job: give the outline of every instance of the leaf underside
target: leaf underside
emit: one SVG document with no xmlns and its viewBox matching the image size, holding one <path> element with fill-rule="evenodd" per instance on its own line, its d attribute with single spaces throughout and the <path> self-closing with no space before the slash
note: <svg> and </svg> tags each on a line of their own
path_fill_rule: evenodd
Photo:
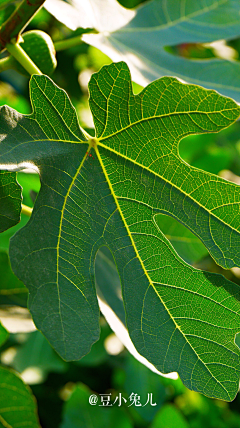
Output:
<svg viewBox="0 0 240 428">
<path fill-rule="evenodd" d="M 219 275 L 207 273 L 193 268 L 180 258 L 160 229 L 157 214 L 162 213 L 174 217 L 200 238 L 216 262 L 225 268 L 240 265 L 239 242 L 239 187 L 216 176 L 189 166 L 179 157 L 178 146 L 180 140 L 190 134 L 216 132 L 228 126 L 238 118 L 240 109 L 232 100 L 223 97 L 213 91 L 180 83 L 177 79 L 168 77 L 154 81 L 137 96 L 133 96 L 129 68 L 122 62 L 104 67 L 92 77 L 89 85 L 90 105 L 96 127 L 96 137 L 87 139 L 79 128 L 76 114 L 65 92 L 61 90 L 46 76 L 33 76 L 30 85 L 33 113 L 29 116 L 22 115 L 7 107 L 2 108 L 0 119 L 2 139 L 0 147 L 0 162 L 6 164 L 32 163 L 38 167 L 41 180 L 41 189 L 29 222 L 11 239 L 10 256 L 13 270 L 29 289 L 29 306 L 36 324 L 60 355 L 67 360 L 78 359 L 87 353 L 99 334 L 99 314 L 94 281 L 94 264 L 97 251 L 103 244 L 109 248 L 115 260 L 121 281 L 128 331 L 137 351 L 164 373 L 177 371 L 187 387 L 213 397 L 232 401 L 238 390 L 240 351 L 234 342 L 235 335 L 240 331 L 239 312 L 239 287 Z"/>
</svg>

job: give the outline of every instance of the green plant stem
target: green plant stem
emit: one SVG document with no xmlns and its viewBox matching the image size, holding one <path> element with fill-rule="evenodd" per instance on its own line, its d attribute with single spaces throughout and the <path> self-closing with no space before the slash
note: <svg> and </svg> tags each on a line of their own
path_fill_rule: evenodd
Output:
<svg viewBox="0 0 240 428">
<path fill-rule="evenodd" d="M 32 18 L 42 6 L 45 0 L 23 0 L 18 7 L 1 27 L 0 32 L 0 45 L 2 49 L 14 38 L 18 39 L 19 35 L 24 29 Z"/>
<path fill-rule="evenodd" d="M 67 49 L 73 47 L 77 46 L 83 43 L 82 39 L 81 41 L 81 36 L 77 36 L 75 37 L 60 41 L 58 41 L 54 44 L 56 52 L 57 51 L 59 51 Z"/>
<path fill-rule="evenodd" d="M 31 216 L 33 208 L 32 210 L 32 208 L 27 206 L 23 204 L 22 205 L 22 209 L 21 213 L 27 215 L 29 217 Z"/>
<path fill-rule="evenodd" d="M 38 67 L 37 67 L 31 59 L 26 53 L 21 46 L 17 43 L 9 43 L 5 46 L 10 54 L 26 69 L 30 75 L 34 74 L 38 74 L 40 75 L 42 74 Z"/>
</svg>

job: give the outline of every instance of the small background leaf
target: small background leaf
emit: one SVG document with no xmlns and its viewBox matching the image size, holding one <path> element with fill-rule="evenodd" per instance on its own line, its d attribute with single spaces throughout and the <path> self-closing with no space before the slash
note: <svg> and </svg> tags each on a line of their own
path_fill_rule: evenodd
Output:
<svg viewBox="0 0 240 428">
<path fill-rule="evenodd" d="M 216 89 L 221 93 L 240 102 L 240 91 L 238 81 L 240 66 L 240 61 L 230 61 L 217 58 L 195 60 L 173 55 L 164 48 L 167 46 L 178 45 L 182 43 L 204 43 L 222 39 L 236 38 L 240 35 L 239 28 L 240 19 L 238 13 L 239 6 L 237 0 L 229 0 L 222 2 L 211 0 L 196 3 L 182 0 L 177 3 L 173 0 L 162 1 L 154 0 L 145 4 L 137 9 L 135 17 L 126 25 L 107 35 L 103 33 L 83 35 L 83 40 L 101 50 L 114 61 L 124 60 L 129 65 L 134 81 L 144 86 L 150 82 L 162 76 L 176 76 L 188 82 L 200 85 L 206 88 Z"/>
<path fill-rule="evenodd" d="M 35 400 L 30 390 L 17 375 L 13 371 L 1 366 L 0 369 L 0 422 L 3 427 L 8 427 L 17 428 L 20 426 L 30 426 L 34 428 L 40 428 L 37 412 Z"/>
<path fill-rule="evenodd" d="M 99 395 L 97 405 L 89 405 L 89 398 L 93 392 L 80 382 L 75 388 L 69 400 L 66 402 L 63 413 L 63 421 L 59 428 L 89 428 L 89 426 L 100 428 L 133 428 L 131 421 L 125 413 L 123 409 L 116 407 L 110 407 L 108 408 L 99 406 L 100 400 Z"/>
</svg>

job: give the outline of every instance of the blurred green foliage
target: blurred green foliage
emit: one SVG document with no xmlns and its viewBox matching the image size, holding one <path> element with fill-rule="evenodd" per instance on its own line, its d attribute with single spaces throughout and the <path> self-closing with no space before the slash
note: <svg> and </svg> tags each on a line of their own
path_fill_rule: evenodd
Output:
<svg viewBox="0 0 240 428">
<path fill-rule="evenodd" d="M 40 332 L 18 333 L 7 335 L 6 330 L 0 325 L 1 363 L 7 367 L 17 370 L 30 386 L 37 401 L 40 423 L 43 428 L 103 428 L 147 428 L 240 428 L 240 395 L 231 403 L 210 399 L 185 388 L 180 380 L 167 379 L 154 373 L 136 360 L 125 349 L 116 355 L 111 355 L 107 346 L 107 340 L 113 332 L 101 317 L 101 336 L 88 355 L 79 361 L 67 363 L 57 355 Z M 212 173 L 223 175 L 227 170 L 232 180 L 240 183 L 240 122 L 219 134 L 191 136 L 183 140 L 180 145 L 180 155 L 187 162 L 196 167 Z M 92 121 L 87 102 L 88 97 L 87 82 L 93 72 L 97 71 L 105 64 L 112 61 L 96 49 L 85 44 L 57 53 L 58 66 L 52 77 L 55 82 L 67 91 L 83 124 L 91 134 Z M 0 309 L 14 305 L 26 307 L 27 301 L 27 291 L 22 283 L 13 275 L 9 265 L 8 252 L 9 239 L 19 227 L 24 226 L 29 219 L 22 214 L 21 223 L 0 235 L 0 273 L 1 277 L 0 292 Z M 177 223 L 171 228 L 172 244 L 186 261 L 207 270 L 220 272 L 239 284 L 239 271 L 226 272 L 216 266 L 200 242 L 192 242 L 190 232 Z M 8 71 L 0 74 L 0 105 L 7 104 L 25 114 L 31 113 L 28 91 L 28 79 L 14 71 Z M 41 9 L 29 25 L 28 30 L 37 28 L 47 32 L 55 41 L 80 34 L 80 30 L 72 32 L 55 20 L 45 9 Z M 38 174 L 20 172 L 17 176 L 18 181 L 23 188 L 23 203 L 32 207 L 40 185 Z M 213 57 L 211 48 L 184 45 L 173 50 L 174 54 L 191 57 Z M 139 395 L 142 404 L 146 403 L 148 394 L 152 394 L 154 406 L 149 403 L 144 406 L 129 405 L 129 398 L 132 393 Z M 111 397 L 111 403 L 116 402 L 109 409 L 101 405 L 101 393 Z M 138 0 L 118 0 L 124 7 L 132 8 L 142 2 Z M 239 53 L 240 49 L 240 40 L 227 42 Z M 89 397 L 93 394 L 97 395 L 98 403 L 94 405 L 89 404 Z M 177 239 L 179 235 L 186 238 L 186 245 Z M 142 88 L 134 85 L 135 94 Z M 123 398 L 119 407 L 119 397 Z M 7 16 L 10 9 L 6 8 Z M 9 8 L 14 9 L 12 3 Z"/>
</svg>

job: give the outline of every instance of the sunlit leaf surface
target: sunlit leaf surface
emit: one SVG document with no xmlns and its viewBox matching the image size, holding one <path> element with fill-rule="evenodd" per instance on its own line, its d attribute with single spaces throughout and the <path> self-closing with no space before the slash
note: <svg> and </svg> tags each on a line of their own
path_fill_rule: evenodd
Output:
<svg viewBox="0 0 240 428">
<path fill-rule="evenodd" d="M 92 77 L 89 85 L 90 103 L 97 135 L 93 138 L 80 129 L 75 112 L 65 92 L 61 90 L 46 76 L 33 76 L 30 85 L 33 112 L 31 116 L 24 116 L 7 107 L 2 109 L 0 119 L 1 142 L 0 149 L 0 161 L 4 164 L 33 163 L 38 168 L 42 184 L 30 221 L 11 239 L 10 256 L 13 270 L 30 290 L 29 305 L 36 324 L 64 359 L 78 359 L 87 353 L 99 334 L 99 314 L 94 281 L 94 265 L 96 253 L 105 244 L 110 250 L 116 263 L 121 281 L 128 331 L 137 351 L 163 373 L 177 371 L 186 386 L 210 396 L 230 400 L 237 394 L 239 379 L 239 349 L 234 342 L 235 334 L 240 331 L 239 312 L 239 287 L 221 276 L 194 269 L 178 256 L 156 222 L 156 214 L 163 213 L 175 218 L 199 237 L 217 263 L 226 268 L 240 265 L 239 241 L 239 186 L 190 166 L 181 160 L 178 153 L 179 140 L 190 134 L 216 132 L 228 126 L 238 118 L 240 109 L 231 99 L 224 98 L 216 92 L 180 83 L 177 79 L 166 77 L 152 83 L 136 96 L 133 95 L 129 70 L 124 62 L 104 67 Z"/>
</svg>

